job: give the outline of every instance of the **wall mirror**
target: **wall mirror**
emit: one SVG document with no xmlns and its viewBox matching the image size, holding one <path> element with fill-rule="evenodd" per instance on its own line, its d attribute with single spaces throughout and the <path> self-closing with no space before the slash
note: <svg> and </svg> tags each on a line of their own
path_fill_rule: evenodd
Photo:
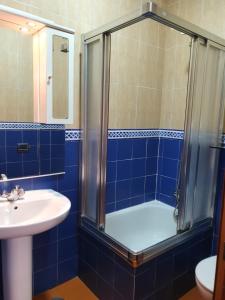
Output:
<svg viewBox="0 0 225 300">
<path fill-rule="evenodd" d="M 8 179 L 21 177 L 41 175 L 64 172 L 64 153 L 65 135 L 64 124 L 73 123 L 73 105 L 74 39 L 74 31 L 57 25 L 53 22 L 18 10 L 0 5 L 0 41 L 2 46 L 0 50 L 0 173 L 5 175 Z"/>
</svg>

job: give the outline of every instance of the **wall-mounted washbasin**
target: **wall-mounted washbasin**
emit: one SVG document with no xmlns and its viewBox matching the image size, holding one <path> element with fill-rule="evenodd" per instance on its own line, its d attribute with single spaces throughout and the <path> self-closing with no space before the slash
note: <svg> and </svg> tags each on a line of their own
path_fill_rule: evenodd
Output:
<svg viewBox="0 0 225 300">
<path fill-rule="evenodd" d="M 0 239 L 9 239 L 18 237 L 34 235 L 50 229 L 63 221 L 69 212 L 71 204 L 67 198 L 61 194 L 52 190 L 35 190 L 33 191 L 27 191 L 24 196 L 22 200 L 12 201 L 13 202 L 5 201 L 0 203 Z"/>
<path fill-rule="evenodd" d="M 71 205 L 70 201 L 66 197 L 59 193 L 52 190 L 36 190 L 34 191 L 27 191 L 22 200 L 12 201 L 0 201 L 0 236 L 2 247 L 3 290 L 4 294 L 4 300 L 32 300 L 32 235 L 46 231 L 59 224 L 65 219 L 69 212 Z"/>
</svg>

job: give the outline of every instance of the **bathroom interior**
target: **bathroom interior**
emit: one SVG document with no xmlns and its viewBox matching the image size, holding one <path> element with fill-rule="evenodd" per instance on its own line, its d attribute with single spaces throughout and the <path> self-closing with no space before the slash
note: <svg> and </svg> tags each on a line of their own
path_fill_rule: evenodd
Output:
<svg viewBox="0 0 225 300">
<path fill-rule="evenodd" d="M 225 232 L 225 213 L 223 188 L 225 164 L 225 115 L 225 3 L 221 0 L 159 0 L 154 2 L 137 0 L 0 0 L 0 7 L 0 109 L 0 235 L 1 245 L 0 300 L 74 300 L 78 299 L 127 300 L 225 300 L 225 271 L 224 254 Z"/>
</svg>

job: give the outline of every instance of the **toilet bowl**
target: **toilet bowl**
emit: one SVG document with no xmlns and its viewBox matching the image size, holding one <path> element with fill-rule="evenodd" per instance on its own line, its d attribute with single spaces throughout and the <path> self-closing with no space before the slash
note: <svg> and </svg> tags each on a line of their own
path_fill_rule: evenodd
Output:
<svg viewBox="0 0 225 300">
<path fill-rule="evenodd" d="M 196 282 L 199 292 L 204 300 L 211 300 L 213 299 L 213 295 L 215 278 L 216 266 L 217 256 L 213 256 L 205 259 L 199 262 L 197 266 L 196 265 L 195 274 Z"/>
</svg>

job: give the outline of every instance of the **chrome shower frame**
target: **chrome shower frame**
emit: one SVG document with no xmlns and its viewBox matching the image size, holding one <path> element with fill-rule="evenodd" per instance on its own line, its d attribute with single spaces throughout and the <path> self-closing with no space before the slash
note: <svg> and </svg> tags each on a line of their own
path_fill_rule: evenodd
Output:
<svg viewBox="0 0 225 300">
<path fill-rule="evenodd" d="M 182 202 L 182 192 L 180 196 L 181 200 L 179 206 L 178 231 L 183 232 L 178 235 L 162 242 L 139 253 L 133 252 L 114 240 L 104 232 L 105 220 L 105 192 L 106 176 L 107 144 L 109 104 L 110 66 L 110 35 L 114 32 L 146 19 L 152 19 L 188 35 L 192 38 L 192 46 L 188 87 L 184 145 L 182 156 L 182 161 L 181 176 L 183 179 L 179 185 L 179 190 L 183 190 L 187 183 L 186 181 L 188 169 L 188 149 L 190 141 L 191 120 L 193 93 L 195 82 L 194 78 L 196 62 L 196 55 L 199 43 L 213 43 L 225 49 L 225 40 L 193 24 L 171 14 L 160 8 L 154 2 L 148 1 L 140 9 L 127 16 L 118 19 L 95 30 L 85 34 L 82 37 L 83 46 L 82 65 L 83 74 L 82 87 L 82 144 L 82 191 L 81 226 L 90 233 L 112 248 L 120 255 L 127 260 L 135 267 L 148 260 L 162 253 L 201 232 L 212 225 L 211 219 L 207 219 L 199 223 L 198 227 L 192 228 L 184 233 L 184 225 L 182 222 L 185 212 L 185 201 Z M 97 38 L 102 40 L 102 47 L 103 55 L 101 79 L 102 83 L 102 107 L 100 124 L 101 130 L 101 144 L 98 159 L 98 172 L 97 176 L 98 192 L 96 210 L 96 219 L 92 220 L 87 216 L 85 207 L 87 191 L 86 181 L 87 167 L 86 161 L 87 153 L 87 121 L 86 117 L 87 99 L 86 91 L 87 77 L 87 46 L 92 40 Z"/>
</svg>

